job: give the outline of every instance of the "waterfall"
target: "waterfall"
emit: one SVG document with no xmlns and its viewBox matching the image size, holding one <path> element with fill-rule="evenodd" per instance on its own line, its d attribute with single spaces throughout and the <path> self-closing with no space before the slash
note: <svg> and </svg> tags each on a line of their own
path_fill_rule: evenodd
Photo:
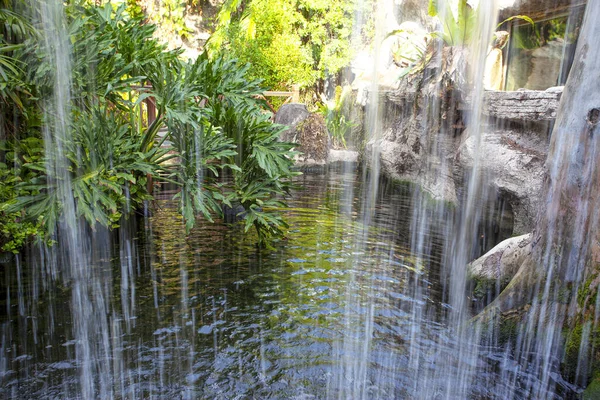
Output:
<svg viewBox="0 0 600 400">
<path fill-rule="evenodd" d="M 109 356 L 111 352 L 109 335 L 107 302 L 110 294 L 103 282 L 103 272 L 94 254 L 101 254 L 105 251 L 97 248 L 109 245 L 105 232 L 92 233 L 84 228 L 76 212 L 72 183 L 77 177 L 70 169 L 64 144 L 73 140 L 71 133 L 71 103 L 72 99 L 71 68 L 71 45 L 62 1 L 50 0 L 39 4 L 31 5 L 41 15 L 43 43 L 47 57 L 44 61 L 50 66 L 54 83 L 52 96 L 46 100 L 43 130 L 46 156 L 49 196 L 55 195 L 62 208 L 62 217 L 58 224 L 58 230 L 55 234 L 58 257 L 49 259 L 47 269 L 51 271 L 51 276 L 61 275 L 65 285 L 71 286 L 72 331 L 79 379 L 79 389 L 72 394 L 80 393 L 83 398 L 113 398 L 113 392 Z"/>
<path fill-rule="evenodd" d="M 115 212 L 118 230 L 87 223 L 78 208 L 77 184 L 87 177 L 73 165 L 84 150 L 73 138 L 82 94 L 73 81 L 79 62 L 73 54 L 71 24 L 62 0 L 28 1 L 28 7 L 39 29 L 40 62 L 47 66 L 51 89 L 39 98 L 47 196 L 61 207 L 50 242 L 32 244 L 5 263 L 1 257 L 0 326 L 0 398 L 139 398 L 290 398 L 365 399 L 573 398 L 582 394 L 597 370 L 599 320 L 600 205 L 597 190 L 600 186 L 600 50 L 593 40 L 600 37 L 600 1 L 588 1 L 570 75 L 554 117 L 537 111 L 536 119 L 522 123 L 495 113 L 493 101 L 506 93 L 521 102 L 530 92 L 486 91 L 486 63 L 499 22 L 514 5 L 511 0 L 438 1 L 437 15 L 418 1 L 375 0 L 372 17 L 363 13 L 370 1 L 360 0 L 351 44 L 371 61 L 356 108 L 365 111 L 363 162 L 320 166 L 295 178 L 296 186 L 286 195 L 291 206 L 278 208 L 290 227 L 267 248 L 257 246 L 257 236 L 239 224 L 202 220 L 198 208 L 189 208 L 196 225 L 189 231 L 167 186 L 175 183 L 167 167 L 142 210 L 134 210 L 129 183 L 123 184 L 128 214 Z M 501 202 L 520 202 L 489 166 L 490 141 L 524 164 L 539 162 L 544 152 L 527 153 L 532 138 L 525 133 L 552 128 L 539 204 L 532 200 L 540 212 L 532 226 L 520 219 L 519 224 L 533 229 L 519 256 L 523 260 L 509 278 L 492 276 L 484 299 L 476 298 L 471 267 L 477 260 L 496 272 L 506 251 L 493 252 L 511 234 L 487 238 L 487 225 Z M 222 128 L 198 124 L 202 129 L 181 129 L 181 146 L 173 164 L 191 156 L 188 184 L 202 193 L 206 180 L 214 179 L 219 207 L 229 189 L 226 168 L 217 170 L 217 160 L 205 160 L 211 136 Z M 410 60 L 393 57 L 408 30 L 420 56 Z M 198 108 L 225 99 L 225 94 L 210 100 L 190 90 Z M 551 102 L 558 88 L 533 94 L 538 103 Z M 177 120 L 179 111 L 170 102 L 161 118 Z M 501 72 L 517 84 L 531 81 L 507 69 Z M 471 14 L 453 29 L 448 22 L 466 10 Z M 560 42 L 579 26 L 570 17 Z M 496 66 L 511 49 L 495 48 Z M 96 65 L 83 68 L 93 76 L 78 77 L 95 83 Z M 569 2 L 545 1 L 554 11 Z M 159 78 L 183 91 L 183 82 Z M 512 28 L 532 29 L 525 18 Z M 371 27 L 370 44 L 360 43 Z M 200 72 L 189 68 L 176 77 Z M 567 69 L 561 63 L 558 83 Z M 522 55 L 534 52 L 523 44 Z M 417 15 L 424 26 L 415 29 Z"/>
</svg>

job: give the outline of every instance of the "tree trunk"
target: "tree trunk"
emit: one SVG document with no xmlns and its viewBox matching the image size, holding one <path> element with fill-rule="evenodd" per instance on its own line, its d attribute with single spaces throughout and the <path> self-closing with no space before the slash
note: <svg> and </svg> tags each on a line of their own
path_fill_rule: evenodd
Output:
<svg viewBox="0 0 600 400">
<path fill-rule="evenodd" d="M 539 371 L 541 383 L 538 388 L 528 389 L 533 398 L 546 397 L 546 390 L 552 391 L 552 383 L 545 378 L 552 360 L 561 360 L 562 374 L 569 381 L 584 387 L 593 370 L 600 370 L 600 349 L 593 345 L 600 337 L 597 321 L 596 298 L 600 281 L 600 49 L 597 42 L 600 37 L 600 1 L 589 1 L 574 61 L 558 110 L 547 160 L 547 173 L 542 196 L 543 201 L 533 235 L 532 250 L 508 286 L 475 320 L 482 323 L 498 336 L 508 326 L 513 339 L 522 334 L 516 354 L 537 354 L 530 365 L 524 367 Z"/>
<path fill-rule="evenodd" d="M 598 266 L 599 255 L 600 177 L 600 48 L 597 41 L 600 36 L 600 1 L 588 1 L 584 22 L 578 43 L 575 59 L 559 106 L 557 118 L 553 132 L 547 162 L 548 171 L 544 189 L 546 205 L 540 212 L 535 236 L 539 241 L 536 250 L 537 260 L 550 269 L 554 268 L 559 279 L 575 283 L 580 282 Z"/>
</svg>

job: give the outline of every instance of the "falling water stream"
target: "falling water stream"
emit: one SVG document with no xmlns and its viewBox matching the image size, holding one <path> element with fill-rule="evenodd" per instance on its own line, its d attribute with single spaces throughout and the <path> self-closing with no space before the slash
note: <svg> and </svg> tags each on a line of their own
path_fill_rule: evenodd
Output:
<svg viewBox="0 0 600 400">
<path fill-rule="evenodd" d="M 253 234 L 244 234 L 242 227 L 201 222 L 188 236 L 170 192 L 158 193 L 147 214 L 123 220 L 117 233 L 89 230 L 77 223 L 61 145 L 68 138 L 70 56 L 61 0 L 47 0 L 43 14 L 48 58 L 56 65 L 54 98 L 50 101 L 44 125 L 45 145 L 58 149 L 47 168 L 65 211 L 56 246 L 32 248 L 4 268 L 0 286 L 0 398 L 103 398 L 310 399 L 559 398 L 571 396 L 580 389 L 565 382 L 549 349 L 557 340 L 551 336 L 533 345 L 531 336 L 522 335 L 521 349 L 543 355 L 515 358 L 510 348 L 481 340 L 483 326 L 470 323 L 471 311 L 466 292 L 465 265 L 473 259 L 480 227 L 489 224 L 489 204 L 480 200 L 490 195 L 476 159 L 459 206 L 451 206 L 410 185 L 391 182 L 380 177 L 378 148 L 372 145 L 371 162 L 361 168 L 348 163 L 306 173 L 295 180 L 300 185 L 289 197 L 290 208 L 282 210 L 291 230 L 271 251 L 257 251 Z M 485 125 L 482 117 L 484 57 L 497 23 L 498 7 L 495 1 L 480 1 L 477 33 L 470 49 L 470 105 L 464 116 L 478 150 Z M 373 82 L 365 126 L 374 141 L 380 136 L 382 127 L 377 81 Z M 451 167 L 442 156 L 441 161 L 424 167 L 432 171 L 444 171 L 436 185 L 445 186 Z M 440 109 L 439 99 L 428 104 L 429 109 Z M 430 146 L 441 154 L 438 141 Z M 523 362 L 537 356 L 538 363 Z"/>
</svg>

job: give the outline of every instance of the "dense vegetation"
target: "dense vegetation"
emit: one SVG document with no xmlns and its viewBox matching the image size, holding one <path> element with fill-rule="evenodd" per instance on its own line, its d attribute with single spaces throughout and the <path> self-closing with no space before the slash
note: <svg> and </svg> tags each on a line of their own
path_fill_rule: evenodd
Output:
<svg viewBox="0 0 600 400">
<path fill-rule="evenodd" d="M 258 81 L 248 78 L 248 67 L 235 60 L 202 55 L 196 60 L 182 61 L 178 51 L 169 51 L 152 36 L 155 26 L 144 23 L 141 15 L 130 15 L 127 5 L 95 7 L 83 1 L 70 1 L 66 6 L 66 26 L 57 22 L 61 18 L 51 18 L 52 11 L 48 5 L 38 4 L 28 7 L 17 0 L 0 0 L 0 98 L 1 106 L 0 167 L 0 248 L 4 251 L 17 251 L 31 235 L 50 242 L 67 206 L 64 199 L 72 198 L 76 218 L 95 230 L 99 226 L 112 229 L 152 198 L 152 182 L 158 180 L 176 183 L 181 189 L 177 197 L 186 228 L 191 230 L 198 214 L 210 221 L 221 214 L 223 205 L 241 204 L 246 210 L 246 230 L 256 227 L 261 245 L 267 245 L 271 238 L 282 235 L 285 223 L 274 209 L 284 204 L 279 199 L 288 191 L 292 175 L 292 144 L 278 141 L 282 127 L 272 124 L 263 103 L 255 97 L 263 91 Z M 156 120 L 149 125 L 142 106 L 146 99 L 154 99 L 157 109 Z M 60 53 L 61 36 L 72 45 L 71 55 Z"/>
<path fill-rule="evenodd" d="M 371 1 L 337 0 L 227 0 L 221 10 L 216 31 L 209 41 L 209 45 L 213 51 L 225 51 L 233 54 L 240 59 L 253 65 L 252 76 L 262 79 L 267 87 L 278 89 L 297 84 L 304 88 L 319 84 L 329 75 L 334 75 L 350 64 L 355 47 L 369 37 L 369 24 L 356 23 L 355 18 L 373 6 Z"/>
</svg>

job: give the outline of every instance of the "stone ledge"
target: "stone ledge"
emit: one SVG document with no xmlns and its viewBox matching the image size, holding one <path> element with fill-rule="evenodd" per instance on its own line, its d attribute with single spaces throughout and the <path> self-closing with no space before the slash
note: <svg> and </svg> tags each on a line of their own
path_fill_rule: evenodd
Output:
<svg viewBox="0 0 600 400">
<path fill-rule="evenodd" d="M 486 91 L 484 96 L 483 115 L 500 119 L 530 121 L 549 121 L 555 119 L 561 95 L 563 91 L 563 87 L 553 87 L 544 91 L 532 90 L 504 91 Z M 415 91 L 410 88 L 406 90 L 387 91 L 384 94 L 388 101 L 400 105 L 410 104 L 414 102 L 417 96 Z M 471 99 L 467 98 L 457 107 L 461 110 L 469 110 L 471 103 Z"/>
<path fill-rule="evenodd" d="M 510 91 L 486 91 L 484 98 L 483 114 L 485 115 L 501 119 L 521 120 L 530 121 L 546 121 L 555 119 L 561 95 L 563 91 L 563 87 L 554 87 L 543 91 L 528 90 Z"/>
</svg>

